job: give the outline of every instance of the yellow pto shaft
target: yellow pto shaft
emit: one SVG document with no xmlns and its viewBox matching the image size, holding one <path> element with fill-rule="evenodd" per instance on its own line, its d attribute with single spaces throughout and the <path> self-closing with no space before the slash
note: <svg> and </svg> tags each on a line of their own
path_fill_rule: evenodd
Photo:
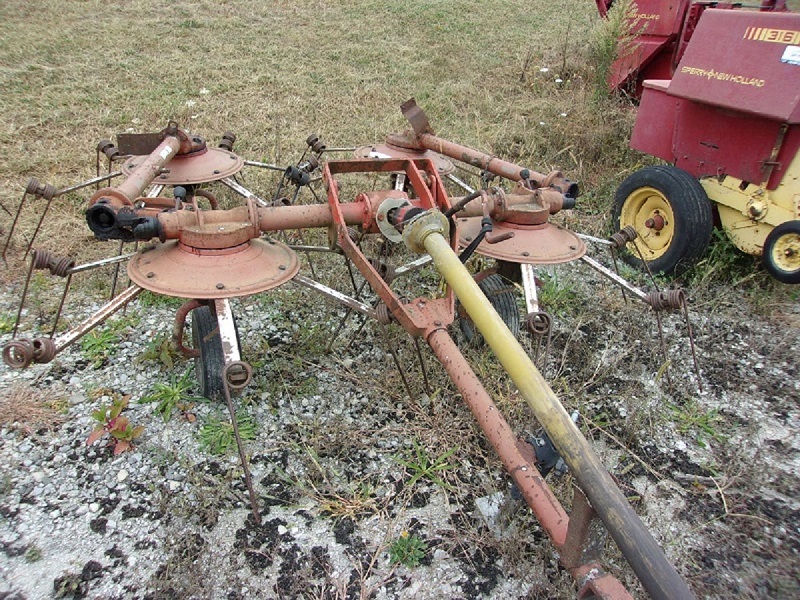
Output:
<svg viewBox="0 0 800 600">
<path fill-rule="evenodd" d="M 446 281 L 513 381 L 554 444 L 597 513 L 653 599 L 673 600 L 695 598 L 688 587 L 665 557 L 663 552 L 625 498 L 620 490 L 537 368 L 485 296 L 450 246 L 447 238 L 449 227 L 446 217 L 438 211 L 429 211 L 406 224 L 403 235 L 404 241 L 414 251 L 427 252 Z"/>
</svg>

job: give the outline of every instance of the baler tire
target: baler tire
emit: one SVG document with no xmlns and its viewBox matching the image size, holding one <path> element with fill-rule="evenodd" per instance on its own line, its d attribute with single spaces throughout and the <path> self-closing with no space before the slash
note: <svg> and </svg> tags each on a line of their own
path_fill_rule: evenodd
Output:
<svg viewBox="0 0 800 600">
<path fill-rule="evenodd" d="M 516 302 L 516 297 L 513 285 L 497 274 L 492 274 L 480 280 L 478 286 L 498 313 L 503 321 L 514 336 L 518 337 L 520 329 L 520 314 Z M 486 342 L 468 315 L 464 315 L 459 318 L 459 326 L 467 343 L 474 347 L 481 347 Z"/>
<path fill-rule="evenodd" d="M 768 235 L 764 244 L 762 258 L 765 269 L 778 281 L 788 284 L 800 284 L 800 220 L 791 220 L 783 223 L 775 227 Z"/>
<path fill-rule="evenodd" d="M 680 274 L 697 262 L 708 248 L 714 226 L 711 202 L 698 180 L 685 171 L 673 166 L 648 166 L 630 175 L 619 187 L 615 195 L 613 209 L 613 221 L 616 231 L 631 225 L 639 235 L 635 242 L 628 244 L 622 256 L 631 265 L 643 268 L 643 262 L 633 244 L 639 249 L 652 273 Z M 651 223 L 648 227 L 648 220 L 659 217 L 664 220 L 661 229 Z"/>
<path fill-rule="evenodd" d="M 219 334 L 216 316 L 211 310 L 209 306 L 202 306 L 193 310 L 191 324 L 193 347 L 199 351 L 199 355 L 195 360 L 195 371 L 200 387 L 201 395 L 211 400 L 224 400 L 223 370 L 225 366 L 225 362 L 221 338 Z"/>
</svg>

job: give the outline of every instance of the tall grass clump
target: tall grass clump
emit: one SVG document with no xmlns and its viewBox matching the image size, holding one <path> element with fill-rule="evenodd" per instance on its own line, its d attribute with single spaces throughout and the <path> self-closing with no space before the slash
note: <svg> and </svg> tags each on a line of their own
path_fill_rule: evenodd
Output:
<svg viewBox="0 0 800 600">
<path fill-rule="evenodd" d="M 614 3 L 607 13 L 607 18 L 601 19 L 592 33 L 589 48 L 589 54 L 590 64 L 593 65 L 594 101 L 599 102 L 608 99 L 612 92 L 609 87 L 608 83 L 613 63 L 619 58 L 623 58 L 635 51 L 636 47 L 634 39 L 642 27 L 637 21 L 636 16 L 638 8 L 634 0 L 623 0 Z"/>
</svg>

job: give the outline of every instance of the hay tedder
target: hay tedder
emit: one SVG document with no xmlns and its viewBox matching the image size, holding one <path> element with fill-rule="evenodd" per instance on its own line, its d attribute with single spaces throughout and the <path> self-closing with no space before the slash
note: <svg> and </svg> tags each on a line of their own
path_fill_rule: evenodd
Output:
<svg viewBox="0 0 800 600">
<path fill-rule="evenodd" d="M 27 187 L 17 218 L 30 196 L 46 199 L 41 218 L 59 194 L 118 178 L 116 185 L 97 189 L 87 202 L 86 220 L 96 239 L 145 244 L 131 254 L 84 265 L 32 247 L 36 233 L 29 234 L 30 270 L 44 269 L 67 279 L 82 271 L 127 259 L 130 285 L 77 327 L 45 337 L 21 337 L 17 329 L 3 348 L 4 363 L 17 369 L 48 361 L 144 291 L 186 299 L 175 319 L 173 342 L 185 355 L 196 358 L 202 393 L 226 401 L 236 431 L 232 392 L 249 384 L 253 370 L 242 358 L 230 299 L 263 293 L 290 282 L 313 290 L 355 312 L 384 324 L 397 323 L 416 340 L 426 342 L 463 397 L 521 494 L 536 515 L 557 550 L 561 564 L 574 576 L 580 598 L 631 598 L 620 582 L 602 569 L 594 549 L 592 522 L 599 517 L 651 596 L 660 599 L 692 598 L 692 593 L 665 556 L 509 327 L 520 327 L 516 310 L 498 311 L 496 280 L 517 279 L 525 290 L 528 328 L 533 336 L 549 330 L 550 318 L 538 305 L 534 266 L 583 260 L 655 310 L 686 307 L 680 290 L 645 293 L 586 255 L 585 238 L 613 249 L 634 241 L 629 229 L 605 241 L 582 236 L 549 222 L 550 216 L 575 204 L 578 188 L 559 171 L 543 174 L 437 137 L 413 99 L 402 106 L 412 130 L 389 136 L 384 144 L 359 147 L 355 159 L 324 159 L 334 152 L 312 135 L 299 162 L 286 168 L 245 160 L 233 152 L 234 135 L 226 134 L 218 148 L 209 147 L 203 138 L 183 131 L 174 122 L 157 134 L 128 134 L 97 148 L 121 169 L 62 191 L 34 180 Z M 517 387 L 543 429 L 541 437 L 527 441 L 513 432 L 447 330 L 459 318 L 464 330 L 483 337 Z M 353 293 L 348 294 L 301 274 L 299 252 L 335 252 L 357 271 L 375 295 L 375 303 L 364 302 L 352 277 Z M 426 264 L 432 264 L 446 283 L 442 292 L 408 299 L 391 286 L 398 278 L 412 276 Z M 282 170 L 279 187 L 268 201 L 244 186 L 237 174 L 245 167 Z M 568 514 L 543 477 L 561 458 L 577 481 Z M 401 244 L 421 256 L 398 266 L 365 254 L 365 238 Z M 279 239 L 285 232 L 315 229 L 328 230 L 327 246 L 290 245 Z M 473 276 L 463 264 L 474 251 L 497 260 L 495 269 Z M 475 190 L 454 175 L 454 160 L 482 173 L 485 186 Z M 297 203 L 299 191 L 309 187 L 320 169 L 327 198 Z M 222 184 L 243 199 L 234 208 L 220 209 L 211 184 Z M 240 443 L 240 455 L 256 521 L 259 508 Z M 184 346 L 184 325 L 191 314 L 194 347 Z M 488 185 L 494 176 L 512 182 L 510 191 Z M 468 189 L 464 197 L 450 196 L 446 183 Z M 363 182 L 386 181 L 380 190 Z M 12 229 L 5 248 L 14 247 Z M 17 323 L 28 287 L 26 283 Z"/>
<path fill-rule="evenodd" d="M 680 272 L 699 260 L 707 248 L 716 223 L 741 251 L 762 257 L 764 267 L 777 281 L 800 284 L 800 56 L 800 15 L 786 11 L 785 2 L 762 2 L 759 11 L 739 10 L 740 4 L 700 2 L 649 2 L 639 1 L 636 17 L 647 25 L 627 47 L 613 68 L 610 85 L 618 89 L 634 84 L 641 98 L 630 147 L 666 161 L 670 166 L 646 167 L 627 178 L 618 188 L 613 209 L 614 223 L 621 228 L 633 227 L 638 234 L 637 251 L 627 255 L 635 265 L 645 263 L 654 272 Z"/>
</svg>

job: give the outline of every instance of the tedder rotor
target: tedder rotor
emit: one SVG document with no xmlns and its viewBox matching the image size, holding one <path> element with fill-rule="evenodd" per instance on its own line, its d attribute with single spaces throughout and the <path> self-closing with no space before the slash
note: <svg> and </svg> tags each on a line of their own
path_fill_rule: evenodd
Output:
<svg viewBox="0 0 800 600">
<path fill-rule="evenodd" d="M 631 598 L 620 582 L 602 569 L 598 556 L 589 551 L 591 522 L 599 517 L 651 596 L 658 599 L 693 598 L 690 592 L 520 343 L 485 292 L 489 278 L 519 278 L 526 292 L 527 322 L 532 332 L 549 330 L 550 320 L 537 304 L 534 266 L 582 260 L 656 309 L 685 307 L 682 292 L 646 294 L 587 256 L 583 237 L 550 222 L 549 216 L 575 204 L 578 187 L 557 171 L 545 175 L 439 138 L 434 134 L 422 110 L 411 100 L 402 106 L 413 130 L 388 137 L 385 144 L 357 149 L 362 158 L 319 161 L 326 147 L 313 135 L 299 164 L 284 168 L 244 160 L 232 151 L 233 136 L 227 133 L 221 148 L 208 148 L 202 138 L 186 133 L 173 123 L 158 134 L 120 139 L 121 149 L 102 145 L 111 162 L 124 160 L 121 171 L 101 179 L 122 178 L 118 184 L 96 190 L 87 203 L 86 220 L 96 239 L 146 244 L 132 255 L 81 266 L 45 251 L 34 250 L 30 270 L 47 269 L 63 278 L 98 265 L 128 259 L 130 286 L 78 326 L 65 333 L 30 339 L 16 336 L 2 348 L 4 361 L 13 368 L 48 362 L 77 339 L 135 298 L 143 290 L 187 300 L 178 310 L 174 331 L 175 346 L 198 361 L 202 393 L 225 399 L 238 438 L 232 392 L 249 384 L 253 370 L 241 357 L 236 326 L 229 299 L 266 292 L 292 281 L 383 324 L 396 323 L 415 339 L 427 343 L 469 407 L 525 501 L 535 513 L 558 552 L 560 562 L 574 577 L 580 598 Z M 460 314 L 491 348 L 544 430 L 540 445 L 515 434 L 447 330 Z M 296 252 L 336 251 L 358 270 L 378 300 L 372 305 L 300 274 L 301 263 Z M 447 282 L 443 294 L 407 298 L 392 288 L 392 279 L 412 272 L 430 262 Z M 366 235 L 400 244 L 421 257 L 394 269 L 367 257 L 360 242 Z M 269 203 L 243 186 L 235 176 L 245 166 L 280 169 L 283 173 L 278 189 Z M 544 480 L 555 457 L 562 459 L 577 481 L 569 514 Z M 328 247 L 292 246 L 278 239 L 289 230 L 328 229 Z M 483 170 L 485 188 L 474 191 L 452 174 L 450 158 Z M 297 193 L 321 167 L 326 200 L 297 205 Z M 201 185 L 218 181 L 244 198 L 244 203 L 229 209 L 219 208 L 216 198 Z M 498 266 L 489 273 L 471 274 L 463 264 L 474 251 L 497 260 Z M 258 505 L 241 442 L 239 449 L 254 515 L 258 522 Z M 184 320 L 193 313 L 194 348 L 183 346 Z M 359 190 L 365 175 L 387 181 L 386 189 Z M 618 248 L 634 239 L 628 230 L 609 241 L 593 240 Z M 444 183 L 449 179 L 468 189 L 465 197 L 451 197 Z M 53 188 L 42 194 L 38 183 L 25 191 L 50 201 L 60 194 Z M 512 191 L 487 185 L 493 175 L 512 181 Z M 297 187 L 292 198 L 280 196 L 283 187 Z M 163 186 L 172 186 L 172 197 L 160 197 Z M 200 207 L 199 199 L 209 200 L 211 210 Z"/>
</svg>

